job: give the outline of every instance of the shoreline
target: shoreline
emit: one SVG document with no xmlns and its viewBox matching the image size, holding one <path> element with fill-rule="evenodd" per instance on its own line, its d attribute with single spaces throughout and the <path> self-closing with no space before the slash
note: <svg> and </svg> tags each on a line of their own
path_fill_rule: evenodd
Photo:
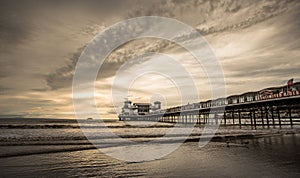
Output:
<svg viewBox="0 0 300 178">
<path fill-rule="evenodd" d="M 1 144 L 0 147 L 7 148 L 5 152 L 2 148 L 0 154 L 0 159 L 5 158 L 24 156 L 32 155 L 45 154 L 68 152 L 91 150 L 99 148 L 106 148 L 124 146 L 129 146 L 124 142 L 119 141 L 115 142 L 111 142 L 106 145 L 94 145 L 86 139 L 84 140 L 79 140 L 79 142 L 45 142 L 41 141 L 37 142 L 27 142 L 13 143 Z M 281 130 L 265 132 L 242 133 L 226 134 L 215 134 L 210 140 L 210 137 L 202 137 L 200 141 L 200 135 L 191 135 L 186 139 L 184 140 L 179 137 L 173 137 L 177 139 L 173 139 L 170 136 L 170 140 L 166 140 L 155 142 L 155 144 L 170 144 L 178 142 L 187 143 L 192 142 L 207 141 L 217 143 L 222 143 L 222 145 L 227 145 L 227 147 L 235 145 L 242 146 L 247 146 L 249 140 L 253 140 L 261 138 L 274 137 L 279 137 L 287 135 L 291 135 L 300 136 L 300 129 L 284 129 L 286 130 Z M 134 145 L 138 145 L 141 143 L 149 141 L 142 138 L 150 138 L 148 137 L 133 137 L 139 139 L 139 140 L 132 144 Z M 24 152 L 24 149 L 20 152 L 20 147 L 21 148 L 26 148 Z M 151 137 L 154 138 L 159 138 L 157 137 Z M 13 148 L 18 148 L 14 150 Z M 127 137 L 130 139 L 131 137 Z"/>
</svg>

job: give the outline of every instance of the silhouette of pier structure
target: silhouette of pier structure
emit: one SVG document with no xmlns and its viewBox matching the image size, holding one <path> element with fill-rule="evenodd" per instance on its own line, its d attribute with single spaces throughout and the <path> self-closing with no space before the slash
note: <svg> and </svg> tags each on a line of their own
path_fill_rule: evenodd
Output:
<svg viewBox="0 0 300 178">
<path fill-rule="evenodd" d="M 277 126 L 281 127 L 282 126 L 288 125 L 292 127 L 295 125 L 299 125 L 300 121 L 300 82 L 296 83 L 286 85 L 288 86 L 275 87 L 269 88 L 254 92 L 250 92 L 239 95 L 230 96 L 226 98 L 218 98 L 218 99 L 195 103 L 163 109 L 161 109 L 160 102 L 155 102 L 154 106 L 146 103 L 138 103 L 131 107 L 131 101 L 125 101 L 122 113 L 119 116 L 119 120 L 124 121 L 153 121 L 188 124 L 218 124 L 226 126 L 231 126 L 235 125 L 242 126 L 250 126 L 255 128 L 259 126 L 268 127 Z M 143 111 L 141 114 L 134 110 Z"/>
</svg>

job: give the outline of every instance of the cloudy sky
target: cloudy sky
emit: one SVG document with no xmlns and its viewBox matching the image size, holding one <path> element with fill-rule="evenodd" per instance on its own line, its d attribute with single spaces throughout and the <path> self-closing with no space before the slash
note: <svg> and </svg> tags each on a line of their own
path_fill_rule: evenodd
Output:
<svg viewBox="0 0 300 178">
<path fill-rule="evenodd" d="M 0 113 L 1 117 L 25 117 L 74 118 L 72 94 L 72 83 L 74 71 L 79 57 L 86 46 L 95 36 L 112 25 L 126 19 L 143 16 L 159 16 L 173 18 L 182 22 L 196 29 L 206 40 L 218 60 L 223 72 L 226 85 L 226 95 L 239 94 L 248 91 L 253 91 L 272 86 L 284 85 L 288 79 L 293 78 L 300 81 L 300 39 L 300 1 L 281 0 L 267 1 L 205 1 L 182 1 L 178 0 L 168 1 L 126 0 L 114 1 L 31 1 L 27 0 L 21 1 L 12 0 L 0 2 Z M 190 74 L 201 100 L 211 99 L 211 88 L 203 66 L 197 64 L 191 55 L 179 45 L 166 40 L 148 38 L 135 40 L 127 43 L 114 50 L 105 60 L 95 81 L 97 106 L 102 118 L 114 118 L 122 105 L 123 97 L 113 102 L 112 90 L 126 89 L 127 97 L 135 102 L 147 102 L 157 100 L 162 100 L 165 106 L 174 106 L 180 104 L 180 93 L 174 84 L 173 80 L 181 80 L 184 85 L 188 85 L 182 71 L 178 71 L 178 75 L 171 79 L 159 73 L 148 73 L 140 76 L 137 72 L 150 66 L 169 72 L 178 68 L 172 68 L 167 56 L 171 57 Z M 122 78 L 127 75 L 136 76 L 127 88 L 118 83 L 114 83 L 118 77 Z M 189 96 L 191 102 L 199 101 L 197 96 Z M 110 40 L 118 39 L 122 34 L 116 33 Z M 156 53 L 161 55 L 149 55 L 149 52 Z M 87 103 L 82 103 L 82 110 Z M 124 69 L 123 73 L 118 69 Z"/>
</svg>

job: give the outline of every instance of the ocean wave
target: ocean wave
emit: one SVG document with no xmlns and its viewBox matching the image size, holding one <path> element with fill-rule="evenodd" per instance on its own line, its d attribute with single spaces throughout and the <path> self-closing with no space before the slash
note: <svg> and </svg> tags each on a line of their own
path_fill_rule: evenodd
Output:
<svg viewBox="0 0 300 178">
<path fill-rule="evenodd" d="M 125 125 L 114 125 L 102 126 L 88 125 L 84 125 L 72 124 L 74 125 L 66 124 L 52 124 L 54 125 L 46 124 L 47 125 L 41 124 L 2 124 L 1 126 L 0 124 L 0 129 L 71 129 L 90 128 L 96 128 L 94 129 L 101 128 L 171 128 L 175 126 L 169 125 L 155 125 L 143 126 Z"/>
<path fill-rule="evenodd" d="M 14 157 L 19 156 L 23 156 L 41 154 L 46 154 L 62 152 L 80 151 L 85 150 L 96 149 L 96 147 L 92 145 L 88 145 L 86 146 L 77 146 L 65 147 L 61 146 L 57 148 L 51 147 L 53 148 L 49 149 L 45 147 L 44 148 L 40 147 L 38 149 L 34 149 L 32 146 L 30 149 L 24 149 L 24 146 L 19 149 L 21 150 L 14 151 L 4 150 L 2 149 L 0 153 L 0 158 Z"/>
<path fill-rule="evenodd" d="M 66 152 L 87 150 L 101 148 L 99 149 L 114 147 L 112 148 L 128 146 L 130 145 L 133 146 L 146 146 L 148 145 L 141 144 L 152 140 L 145 138 L 134 142 L 128 142 L 121 139 L 107 139 L 106 141 L 100 140 L 96 140 L 92 143 L 87 140 L 81 140 L 69 142 L 64 141 L 60 141 L 54 142 L 55 141 L 37 142 L 23 142 L 7 143 L 7 145 L 1 145 L 0 158 L 23 156 L 38 154 L 47 154 L 61 152 Z M 171 137 L 168 139 L 156 140 L 153 142 L 149 142 L 149 144 L 171 144 L 178 143 L 195 142 L 199 142 L 200 137 L 198 136 L 191 136 L 188 138 L 182 137 L 176 136 L 178 137 Z M 212 137 L 206 136 L 208 137 L 203 137 L 200 141 L 205 141 L 209 140 L 213 141 L 222 142 L 233 138 L 233 136 L 216 136 Z M 258 137 L 251 134 L 247 135 L 241 135 L 234 137 L 234 139 L 251 139 Z"/>
<path fill-rule="evenodd" d="M 39 135 L 35 136 L 33 132 L 30 136 L 11 134 L 0 134 L 0 145 L 5 145 L 8 143 L 18 143 L 22 144 L 28 142 L 41 142 L 58 141 L 62 142 L 79 141 L 86 140 L 109 139 L 114 139 L 118 138 L 131 139 L 151 139 L 163 137 L 167 138 L 182 137 L 186 137 L 186 133 L 179 130 L 172 134 L 165 134 L 165 132 L 145 133 L 142 129 L 132 133 L 123 132 L 115 133 L 116 135 L 109 134 L 98 132 L 93 132 L 85 134 L 80 131 L 76 133 L 69 134 L 70 131 L 63 134 L 57 135 L 61 132 L 52 135 L 48 133 L 50 135 Z M 244 136 L 248 137 L 252 135 L 263 135 L 270 134 L 268 135 L 281 134 L 291 134 L 300 133 L 300 129 L 278 129 L 266 130 L 260 129 L 262 130 L 219 130 L 213 134 L 214 137 L 244 137 Z M 211 132 L 196 131 L 190 134 L 189 133 L 189 137 L 212 136 Z"/>
</svg>

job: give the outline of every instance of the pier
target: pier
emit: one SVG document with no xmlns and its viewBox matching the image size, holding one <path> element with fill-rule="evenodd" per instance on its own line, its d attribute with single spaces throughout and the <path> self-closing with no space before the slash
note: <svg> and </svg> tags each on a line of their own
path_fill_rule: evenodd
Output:
<svg viewBox="0 0 300 178">
<path fill-rule="evenodd" d="M 270 89 L 266 89 L 255 92 L 250 92 L 240 95 L 228 96 L 230 97 L 212 100 L 164 109 L 154 107 L 153 111 L 142 115 L 122 112 L 119 116 L 120 121 L 152 121 L 187 124 L 195 124 L 199 125 L 210 124 L 214 125 L 218 124 L 224 126 L 251 126 L 252 128 L 261 127 L 277 127 L 288 126 L 292 127 L 300 124 L 300 82 L 299 82 L 292 85 L 292 87 L 286 86 L 278 87 Z"/>
</svg>

